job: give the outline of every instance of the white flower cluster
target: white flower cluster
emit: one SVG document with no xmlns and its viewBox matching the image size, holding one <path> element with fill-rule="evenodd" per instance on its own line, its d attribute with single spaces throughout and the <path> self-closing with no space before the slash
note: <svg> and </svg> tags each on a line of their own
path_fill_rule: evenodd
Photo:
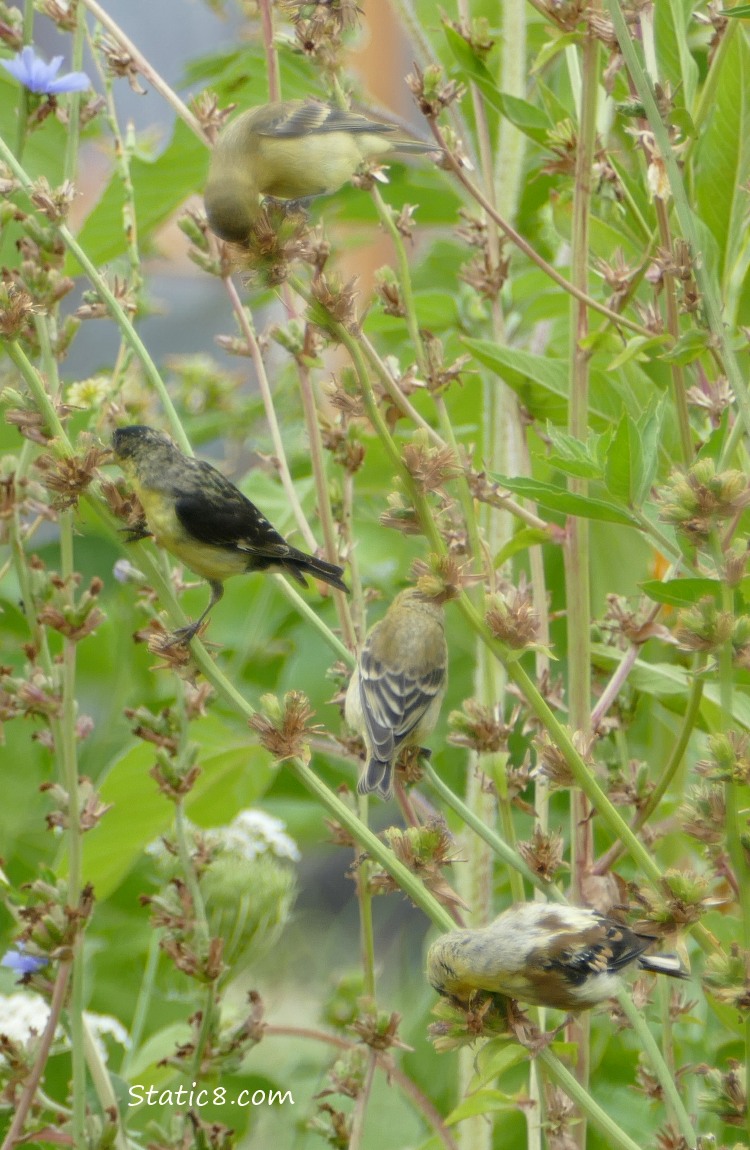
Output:
<svg viewBox="0 0 750 1150">
<path fill-rule="evenodd" d="M 0 994 L 0 1032 L 13 1042 L 23 1045 L 27 1045 L 44 1031 L 49 1018 L 50 1010 L 48 1003 L 40 995 L 30 992 L 21 991 L 8 995 Z M 84 1019 L 95 1040 L 99 1040 L 103 1036 L 108 1034 L 120 1045 L 127 1047 L 129 1043 L 128 1033 L 119 1021 L 111 1016 L 84 1012 Z M 99 1042 L 101 1055 L 106 1058 L 106 1052 Z M 58 1039 L 63 1035 L 59 1027 L 56 1035 Z"/>
<path fill-rule="evenodd" d="M 250 861 L 265 854 L 272 854 L 279 858 L 284 858 L 297 862 L 301 857 L 299 849 L 293 839 L 287 834 L 283 821 L 260 810 L 248 809 L 240 812 L 227 827 L 214 828 L 206 832 L 206 836 L 209 841 L 220 843 L 223 847 L 235 850 L 243 857 Z"/>
</svg>

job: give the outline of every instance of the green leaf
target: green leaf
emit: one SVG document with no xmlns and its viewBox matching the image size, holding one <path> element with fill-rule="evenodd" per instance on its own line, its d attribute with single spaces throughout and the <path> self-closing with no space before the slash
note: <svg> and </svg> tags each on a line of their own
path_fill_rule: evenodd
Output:
<svg viewBox="0 0 750 1150">
<path fill-rule="evenodd" d="M 742 5 L 729 9 L 722 10 L 722 16 L 742 19 L 746 18 L 750 18 L 750 5 Z"/>
<path fill-rule="evenodd" d="M 686 5 L 683 0 L 663 0 L 654 6 L 654 34 L 661 79 L 669 81 L 674 92 L 679 93 L 687 108 L 693 107 L 699 71 L 690 51 L 688 38 L 693 18 L 693 4 Z"/>
<path fill-rule="evenodd" d="M 686 668 L 675 664 L 659 663 L 649 663 L 642 659 L 636 659 L 628 678 L 629 683 L 639 691 L 658 700 L 671 711 L 680 714 L 684 713 L 686 700 L 693 677 Z M 700 711 L 701 719 L 701 729 L 720 731 L 726 728 L 726 717 L 723 713 L 719 683 L 705 683 Z M 621 662 L 623 656 L 611 647 L 594 643 L 591 648 L 593 661 L 596 666 L 612 672 Z M 750 731 L 750 698 L 735 690 L 732 694 L 731 713 L 733 720 Z"/>
<path fill-rule="evenodd" d="M 735 256 L 742 246 L 746 224 L 747 193 L 744 189 L 750 175 L 750 48 L 744 33 L 732 36 L 726 47 L 714 91 L 709 118 L 696 147 L 691 166 L 694 180 L 694 214 L 711 232 L 717 243 L 719 259 L 717 273 L 725 290 L 730 282 Z"/>
<path fill-rule="evenodd" d="M 602 454 L 600 450 L 601 441 L 605 438 L 609 444 L 610 435 L 602 436 L 591 433 L 585 443 L 548 422 L 546 432 L 553 449 L 547 460 L 548 464 L 571 476 L 587 479 L 600 479 L 604 476 L 601 461 Z"/>
<path fill-rule="evenodd" d="M 518 1101 L 516 1097 L 498 1090 L 490 1089 L 482 1089 L 469 1094 L 462 1102 L 449 1113 L 445 1120 L 447 1126 L 455 1125 L 468 1118 L 474 1117 L 485 1114 L 500 1112 L 506 1110 L 517 1110 Z"/>
<path fill-rule="evenodd" d="M 102 802 L 112 805 L 101 825 L 88 833 L 84 841 L 84 876 L 95 884 L 97 898 L 103 899 L 116 889 L 142 855 L 145 847 L 168 829 L 173 819 L 172 806 L 161 794 L 148 773 L 154 761 L 154 749 L 139 741 L 115 760 L 100 788 Z M 232 819 L 239 809 L 252 804 L 267 790 L 273 775 L 268 753 L 250 744 L 244 729 L 211 716 L 195 724 L 191 734 L 200 747 L 198 761 L 202 771 L 185 804 L 189 815 L 203 825 L 219 825 Z"/>
<path fill-rule="evenodd" d="M 668 362 L 685 365 L 695 361 L 708 349 L 711 337 L 708 332 L 697 328 L 691 328 L 681 336 L 672 347 L 662 351 L 660 358 Z"/>
<path fill-rule="evenodd" d="M 573 32 L 555 36 L 546 41 L 535 58 L 530 69 L 530 74 L 534 75 L 546 72 L 547 66 L 554 57 L 568 47 L 576 45 L 582 40 L 579 33 Z"/>
<path fill-rule="evenodd" d="M 634 423 L 625 412 L 612 439 L 605 466 L 605 480 L 607 488 L 612 495 L 627 506 L 636 506 L 635 492 L 640 489 L 643 469 L 640 436 Z"/>
<path fill-rule="evenodd" d="M 663 426 L 667 408 L 665 396 L 654 400 L 648 409 L 637 422 L 637 429 L 640 439 L 640 452 L 641 466 L 640 481 L 635 488 L 635 506 L 640 508 L 649 495 L 657 472 L 659 451 L 663 438 Z"/>
<path fill-rule="evenodd" d="M 569 492 L 552 484 L 525 477 L 507 477 L 499 475 L 490 475 L 491 479 L 516 494 L 534 501 L 541 507 L 582 518 L 614 523 L 626 526 L 639 527 L 637 520 L 621 508 L 602 500 Z"/>
<path fill-rule="evenodd" d="M 500 1077 L 525 1060 L 524 1056 L 519 1057 L 519 1052 L 524 1049 L 517 1043 L 512 1041 L 507 1037 L 500 1036 L 485 1043 L 478 1051 L 475 1062 L 475 1074 L 470 1083 L 471 1089 L 478 1089 Z"/>
<path fill-rule="evenodd" d="M 443 26 L 446 39 L 462 73 L 462 78 L 476 84 L 489 105 L 535 142 L 544 143 L 553 126 L 543 110 L 523 99 L 499 91 L 491 73 L 456 29 L 446 22 Z"/>
<path fill-rule="evenodd" d="M 564 426 L 567 422 L 569 383 L 569 361 L 531 353 L 520 349 L 506 347 L 489 340 L 464 339 L 463 343 L 479 361 L 499 375 L 536 419 Z M 622 378 L 592 366 L 590 370 L 590 390 L 589 423 L 594 430 L 602 431 L 620 419 L 624 407 L 629 408 L 635 417 L 641 410 L 645 401 L 645 379 L 643 395 L 631 379 L 626 387 Z"/>
<path fill-rule="evenodd" d="M 172 140 L 162 154 L 154 160 L 135 155 L 130 162 L 139 238 L 141 244 L 169 219 L 190 195 L 201 192 L 206 178 L 209 149 L 178 119 Z M 119 176 L 115 172 L 98 204 L 88 216 L 77 238 L 91 259 L 98 264 L 107 263 L 126 253 L 127 243 L 123 224 L 124 192 Z M 68 274 L 76 274 L 78 266 L 70 256 L 68 262 Z"/>
<path fill-rule="evenodd" d="M 640 361 L 647 361 L 652 357 L 645 353 L 655 349 L 663 347 L 667 341 L 668 337 L 664 336 L 647 337 L 643 336 L 636 336 L 628 340 L 624 348 L 609 363 L 608 370 L 614 371 L 634 358 Z"/>
<path fill-rule="evenodd" d="M 687 577 L 682 579 L 660 580 L 648 580 L 639 584 L 645 595 L 655 602 L 667 604 L 677 607 L 689 607 L 703 598 L 710 597 L 720 602 L 724 584 L 719 580 L 704 578 L 697 578 Z"/>
<path fill-rule="evenodd" d="M 500 114 L 535 142 L 545 143 L 553 126 L 544 113 L 537 107 L 522 99 L 506 93 L 496 91 L 491 95 L 487 95 L 488 99 Z"/>
<path fill-rule="evenodd" d="M 495 557 L 494 562 L 495 569 L 502 567 L 510 558 L 536 545 L 540 545 L 549 542 L 549 535 L 544 530 L 526 527 L 516 532 L 508 543 L 503 546 Z"/>
</svg>

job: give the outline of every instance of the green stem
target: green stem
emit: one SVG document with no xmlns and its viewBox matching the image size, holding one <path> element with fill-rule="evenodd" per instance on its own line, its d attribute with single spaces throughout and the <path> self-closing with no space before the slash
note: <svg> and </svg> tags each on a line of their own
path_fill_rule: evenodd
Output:
<svg viewBox="0 0 750 1150">
<path fill-rule="evenodd" d="M 321 781 L 311 768 L 297 758 L 289 761 L 290 768 L 302 784 L 322 803 L 337 822 L 350 832 L 363 849 L 385 869 L 403 891 L 427 916 L 440 930 L 449 931 L 455 929 L 455 922 L 449 913 L 434 897 L 414 874 L 370 831 L 344 802 Z"/>
<path fill-rule="evenodd" d="M 427 379 L 428 365 L 419 325 L 408 257 L 402 235 L 396 226 L 393 209 L 385 203 L 378 189 L 374 186 L 372 193 L 379 218 L 391 238 L 397 257 L 399 282 L 408 332 L 420 372 Z M 466 477 L 463 473 L 457 479 L 458 492 L 473 556 L 476 563 L 480 563 L 482 553 L 473 501 Z M 443 438 L 453 451 L 457 461 L 461 458 L 459 448 L 443 397 L 435 393 L 434 398 Z"/>
<path fill-rule="evenodd" d="M 307 430 L 312 470 L 317 498 L 318 515 L 321 523 L 326 557 L 331 562 L 336 562 L 338 558 L 338 549 L 336 539 L 336 530 L 332 511 L 329 485 L 326 473 L 325 458 L 316 403 L 309 370 L 304 364 L 298 362 L 298 380 Z M 346 595 L 342 591 L 334 590 L 338 614 L 344 636 L 350 649 L 356 646 L 356 638 Z"/>
<path fill-rule="evenodd" d="M 192 853 L 183 801 L 179 799 L 175 804 L 175 835 L 181 871 L 192 901 L 196 927 L 196 936 L 199 946 L 207 950 L 210 937 L 210 933 L 205 906 L 197 875 L 193 863 Z"/>
<path fill-rule="evenodd" d="M 706 659 L 695 660 L 694 676 L 687 702 L 685 713 L 678 737 L 665 767 L 647 800 L 633 821 L 633 832 L 638 833 L 658 807 L 681 763 L 698 719 L 703 694 L 704 682 L 701 672 Z M 611 868 L 623 852 L 624 848 L 620 842 L 615 842 L 593 868 L 595 874 L 604 874 Z"/>
<path fill-rule="evenodd" d="M 48 1060 L 59 1023 L 66 995 L 70 973 L 70 963 L 61 963 L 57 971 L 50 1004 L 50 1012 L 43 1031 L 36 1046 L 33 1066 L 25 1081 L 0 1150 L 16 1150 L 17 1146 L 27 1140 L 22 1137 L 23 1128 L 32 1106 Z M 86 1141 L 75 1144 L 80 1147 L 87 1145 Z"/>
<path fill-rule="evenodd" d="M 684 371 L 681 363 L 671 362 L 671 370 L 674 402 L 678 425 L 680 440 L 682 461 L 685 466 L 689 466 L 693 457 L 692 439 L 686 393 Z M 676 342 L 680 335 L 680 328 L 675 286 L 675 277 L 671 274 L 665 274 L 665 301 L 667 329 Z M 667 209 L 663 201 L 657 198 L 654 203 L 662 248 L 670 254 L 673 250 L 673 245 Z"/>
<path fill-rule="evenodd" d="M 405 417 L 411 420 L 414 425 L 424 431 L 434 445 L 439 448 L 443 448 L 447 445 L 438 433 L 416 409 L 405 395 L 370 341 L 364 332 L 359 337 L 361 347 L 364 351 L 367 361 L 375 372 L 388 396 Z"/>
<path fill-rule="evenodd" d="M 567 903 L 566 898 L 553 883 L 547 882 L 530 869 L 514 848 L 510 846 L 493 830 L 476 815 L 447 785 L 440 777 L 430 763 L 423 760 L 421 766 L 434 791 L 439 795 L 443 802 L 455 812 L 469 828 L 473 830 L 490 848 L 494 854 L 532 886 L 543 892 L 554 902 Z"/>
<path fill-rule="evenodd" d="M 344 661 L 348 667 L 353 668 L 356 662 L 355 656 L 328 627 L 317 612 L 303 596 L 281 575 L 276 575 L 274 578 L 283 594 L 299 613 L 303 617 L 316 629 L 333 652 Z"/>
<path fill-rule="evenodd" d="M 660 115 L 649 79 L 641 65 L 621 7 L 621 0 L 605 0 L 626 66 L 645 110 L 654 139 L 666 169 L 677 215 L 682 233 L 696 262 L 694 269 L 709 327 L 725 366 L 730 385 L 737 401 L 740 418 L 745 434 L 750 436 L 750 404 L 744 374 L 736 358 L 729 333 L 725 330 L 718 291 L 706 261 L 698 258 L 701 246 L 695 226 L 693 213 L 685 188 L 681 170 L 670 141 L 668 131 Z M 727 447 L 726 443 L 719 466 L 723 466 Z"/>
<path fill-rule="evenodd" d="M 116 1150 L 128 1150 L 128 1143 L 122 1124 L 119 1112 L 118 1102 L 106 1064 L 102 1058 L 99 1047 L 88 1023 L 84 1016 L 83 1021 L 83 1042 L 86 1061 L 94 1088 L 96 1092 L 102 1111 L 106 1111 L 115 1116 L 116 1130 L 114 1145 Z"/>
<path fill-rule="evenodd" d="M 157 393 L 169 421 L 173 436 L 183 452 L 192 456 L 192 449 L 183 428 L 178 415 L 156 366 L 122 306 L 94 264 L 65 225 L 58 225 L 58 234 L 65 246 L 76 259 L 107 306 L 126 340 L 140 360 L 148 378 Z M 29 177 L 0 136 L 0 157 L 8 166 L 27 192 L 31 191 L 33 185 Z"/>
<path fill-rule="evenodd" d="M 142 286 L 141 260 L 138 243 L 137 215 L 135 205 L 135 196 L 130 167 L 130 158 L 134 150 L 134 142 L 131 138 L 132 128 L 128 129 L 128 139 L 123 138 L 119 123 L 113 89 L 113 78 L 111 72 L 103 67 L 93 38 L 89 37 L 89 47 L 105 93 L 108 121 L 113 140 L 115 161 L 122 187 L 124 200 L 122 211 L 122 220 L 130 270 L 130 285 L 139 298 Z"/>
<path fill-rule="evenodd" d="M 635 1004 L 629 992 L 623 987 L 618 991 L 617 998 L 621 1009 L 628 1019 L 639 1039 L 642 1047 L 650 1061 L 668 1106 L 677 1122 L 681 1133 L 688 1147 L 696 1147 L 696 1134 L 676 1086 L 674 1079 L 666 1063 L 642 1012 Z"/>
<path fill-rule="evenodd" d="M 399 282 L 404 310 L 404 316 L 410 341 L 421 373 L 426 376 L 427 368 L 425 353 L 418 322 L 409 264 L 403 239 L 396 226 L 394 210 L 385 203 L 376 184 L 371 193 L 379 219 L 392 240 L 395 249 L 399 271 Z"/>
<path fill-rule="evenodd" d="M 21 346 L 14 340 L 9 340 L 4 345 L 4 350 L 18 370 L 28 387 L 39 411 L 46 421 L 49 430 L 59 442 L 61 451 L 67 456 L 73 455 L 73 449 L 40 375 L 38 371 L 29 360 Z"/>
<path fill-rule="evenodd" d="M 242 335 L 246 341 L 256 376 L 257 387 L 260 393 L 273 446 L 275 463 L 286 495 L 298 526 L 307 545 L 313 552 L 317 547 L 317 541 L 300 503 L 291 476 L 283 440 L 276 413 L 271 388 L 250 311 L 242 302 L 233 279 L 227 274 L 222 281 L 229 298 Z"/>
<path fill-rule="evenodd" d="M 75 183 L 77 178 L 78 170 L 80 135 L 80 112 L 82 92 L 76 91 L 71 93 L 68 107 L 69 115 L 66 137 L 65 158 L 64 167 L 65 179 Z M 76 23 L 73 39 L 71 70 L 80 72 L 83 67 L 83 53 L 86 31 L 82 8 L 76 5 L 75 12 Z"/>
<path fill-rule="evenodd" d="M 360 941 L 364 978 L 363 994 L 374 1001 L 376 992 L 375 963 L 375 947 L 372 908 L 372 894 L 370 886 L 371 864 L 365 860 L 357 869 L 356 876 L 360 921 Z M 369 804 L 367 796 L 358 796 L 359 816 L 363 825 L 368 825 L 367 817 Z"/>
<path fill-rule="evenodd" d="M 591 639 L 590 530 L 588 519 L 569 516 L 564 554 L 567 651 L 567 694 L 571 727 L 588 742 L 591 734 Z M 583 43 L 571 243 L 571 281 L 582 294 L 589 295 L 589 228 L 596 134 L 599 76 L 599 43 L 590 28 Z M 570 333 L 569 337 L 570 393 L 568 408 L 568 431 L 572 438 L 585 443 L 589 428 L 589 375 L 590 353 L 586 346 L 589 334 L 589 316 L 587 306 L 579 297 L 570 299 Z M 573 789 L 570 802 L 571 881 L 575 902 L 583 902 L 585 885 L 593 863 L 593 822 L 588 797 L 578 789 Z M 569 1036 L 576 1046 L 576 1077 L 583 1086 L 588 1086 L 590 1075 L 590 1015 L 583 1015 L 569 1022 Z M 588 495 L 588 481 L 570 476 L 567 488 L 575 495 Z M 586 1114 L 573 1133 L 577 1146 L 586 1147 Z M 579 60 L 570 50 L 567 59 Z"/>
<path fill-rule="evenodd" d="M 742 920 L 741 925 L 742 945 L 746 953 L 750 953 L 750 869 L 742 835 L 742 826 L 746 824 L 746 805 L 741 796 L 739 783 L 730 778 L 725 784 L 726 830 L 728 850 L 739 896 Z M 719 678 L 721 709 L 721 730 L 726 731 L 731 729 L 732 721 L 734 680 L 733 669 L 734 652 L 731 634 L 722 645 L 719 652 Z M 727 617 L 734 618 L 735 607 L 733 590 L 724 577 L 721 584 L 722 610 Z M 711 546 L 717 573 L 725 571 L 724 555 L 722 551 L 718 531 L 713 530 L 711 540 Z M 750 1016 L 744 1019 L 745 1039 L 745 1069 L 746 1083 L 750 1084 Z M 745 1119 L 746 1132 L 750 1137 L 750 1102 L 746 1088 Z"/>
<path fill-rule="evenodd" d="M 28 128 L 29 104 L 29 90 L 22 83 L 19 88 L 17 136 L 15 154 L 20 162 L 22 158 L 27 136 Z M 24 47 L 33 45 L 35 8 L 33 0 L 24 0 L 23 35 L 23 43 Z"/>
<path fill-rule="evenodd" d="M 624 328 L 649 339 L 653 339 L 653 333 L 638 323 L 631 320 L 582 292 L 577 286 L 569 281 L 544 259 L 524 237 L 503 218 L 452 155 L 439 128 L 433 124 L 434 136 L 444 149 L 451 164 L 451 169 L 456 177 L 474 199 L 486 212 L 513 244 L 554 283 L 574 298 L 585 304 L 592 310 L 607 317 L 614 326 Z"/>
<path fill-rule="evenodd" d="M 80 905 L 82 882 L 82 832 L 80 824 L 79 793 L 76 733 L 76 644 L 66 637 L 63 643 L 62 676 L 62 715 L 59 729 L 61 745 L 57 747 L 61 772 L 61 783 L 67 795 L 67 813 L 66 840 L 68 860 L 68 877 L 67 904 L 74 911 Z M 86 1069 L 83 1013 L 84 1005 L 84 964 L 83 931 L 79 930 L 76 935 L 73 950 L 72 985 L 70 1016 L 72 1070 L 72 1126 L 75 1145 L 83 1145 L 85 1138 L 86 1108 Z M 60 539 L 61 575 L 65 585 L 65 599 L 69 606 L 73 604 L 74 592 L 73 512 L 68 510 L 60 514 Z"/>
<path fill-rule="evenodd" d="M 216 983 L 212 982 L 205 986 L 205 994 L 201 1012 L 201 1021 L 192 1057 L 192 1066 L 191 1081 L 200 1082 L 203 1063 L 204 1053 L 211 1045 L 211 1036 L 215 1026 L 215 1016 L 218 1004 Z M 182 1116 L 182 1126 L 184 1143 L 189 1145 L 189 1138 L 188 1133 L 190 1114 L 186 1108 Z"/>
<path fill-rule="evenodd" d="M 606 1144 L 609 1150 L 642 1150 L 641 1146 L 627 1135 L 594 1100 L 587 1091 L 549 1049 L 544 1049 L 537 1055 L 537 1059 L 544 1067 L 548 1077 L 570 1097 L 593 1124 L 600 1130 L 606 1140 Z"/>
<path fill-rule="evenodd" d="M 158 934 L 154 930 L 150 935 L 148 953 L 139 991 L 132 1022 L 130 1028 L 130 1045 L 126 1052 L 120 1072 L 123 1077 L 128 1077 L 133 1060 L 140 1049 L 144 1031 L 151 1010 L 158 967 L 160 951 Z"/>
<path fill-rule="evenodd" d="M 138 70 L 167 103 L 202 142 L 206 144 L 206 137 L 200 122 L 155 69 L 149 63 L 134 43 L 130 40 L 108 12 L 95 0 L 80 0 L 81 4 L 88 10 L 125 50 L 135 63 Z"/>
</svg>

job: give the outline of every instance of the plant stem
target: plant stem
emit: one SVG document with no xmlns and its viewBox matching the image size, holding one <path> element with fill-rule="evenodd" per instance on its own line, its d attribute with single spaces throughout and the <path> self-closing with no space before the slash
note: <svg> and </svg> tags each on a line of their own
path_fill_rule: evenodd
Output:
<svg viewBox="0 0 750 1150">
<path fill-rule="evenodd" d="M 455 928 L 454 921 L 448 912 L 427 890 L 423 884 L 361 821 L 345 803 L 321 781 L 311 768 L 298 759 L 289 761 L 289 766 L 300 781 L 327 809 L 340 824 L 354 836 L 357 841 L 391 876 L 401 889 L 427 916 L 437 926 L 446 932 Z"/>
<path fill-rule="evenodd" d="M 58 967 L 50 1005 L 50 1013 L 38 1046 L 34 1063 L 25 1084 L 0 1150 L 16 1150 L 17 1145 L 24 1140 L 22 1134 L 24 1125 L 31 1108 L 49 1056 L 64 1004 L 71 967 L 71 962 L 64 962 Z M 77 1146 L 83 1146 L 86 1142 L 78 1142 Z"/>
<path fill-rule="evenodd" d="M 161 76 L 149 63 L 145 57 L 106 10 L 95 0 L 80 0 L 80 2 L 113 37 L 132 59 L 137 69 L 202 142 L 206 144 L 206 136 L 199 121 L 169 85 L 163 80 Z"/>
<path fill-rule="evenodd" d="M 430 784 L 445 804 L 455 811 L 466 825 L 475 832 L 506 865 L 514 870 L 526 881 L 547 895 L 551 901 L 562 903 L 568 902 L 565 897 L 554 884 L 544 881 L 541 877 L 531 870 L 514 848 L 510 846 L 490 827 L 479 818 L 443 781 L 429 762 L 422 761 L 422 769 Z"/>
<path fill-rule="evenodd" d="M 82 830 L 80 824 L 79 787 L 76 736 L 76 644 L 66 637 L 63 642 L 62 683 L 62 715 L 60 725 L 60 745 L 56 747 L 60 762 L 61 784 L 67 795 L 67 813 L 66 838 L 68 870 L 67 883 L 67 905 L 73 913 L 79 908 L 82 890 Z M 83 1145 L 85 1138 L 86 1108 L 86 1068 L 83 1020 L 84 998 L 84 968 L 83 929 L 78 929 L 73 947 L 70 1019 L 72 1069 L 72 1126 L 75 1145 Z M 73 514 L 70 509 L 60 513 L 60 538 L 61 574 L 65 586 L 64 595 L 68 606 L 72 607 L 74 602 Z"/>
<path fill-rule="evenodd" d="M 594 1100 L 591 1096 L 570 1072 L 552 1053 L 548 1048 L 537 1054 L 537 1060 L 543 1065 L 548 1076 L 554 1082 L 576 1103 L 580 1111 L 599 1129 L 606 1139 L 606 1145 L 613 1150 L 642 1150 L 641 1146 L 627 1135 Z"/>
<path fill-rule="evenodd" d="M 729 382 L 737 402 L 740 419 L 746 436 L 750 436 L 750 401 L 744 376 L 733 349 L 730 337 L 724 326 L 718 289 L 705 260 L 698 258 L 701 248 L 694 222 L 692 209 L 685 188 L 681 171 L 669 138 L 669 134 L 658 110 L 651 83 L 639 61 L 634 42 L 627 27 L 620 0 L 605 0 L 625 63 L 645 110 L 654 139 L 665 166 L 681 231 L 695 260 L 694 271 L 702 297 L 709 328 L 725 366 Z M 728 445 L 726 441 L 719 466 L 723 465 Z"/>
<path fill-rule="evenodd" d="M 675 1082 L 641 1010 L 635 1004 L 629 992 L 624 987 L 619 990 L 617 997 L 620 1007 L 638 1036 L 642 1047 L 648 1057 L 670 1110 L 677 1122 L 681 1133 L 688 1147 L 696 1147 L 696 1134 L 676 1086 Z"/>
</svg>

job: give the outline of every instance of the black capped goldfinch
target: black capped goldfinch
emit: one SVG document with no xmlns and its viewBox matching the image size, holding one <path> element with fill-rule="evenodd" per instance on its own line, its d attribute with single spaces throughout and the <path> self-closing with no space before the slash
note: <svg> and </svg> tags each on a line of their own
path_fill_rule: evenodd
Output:
<svg viewBox="0 0 750 1150">
<path fill-rule="evenodd" d="M 536 902 L 513 905 L 485 928 L 455 931 L 440 936 L 430 947 L 427 958 L 427 979 L 437 991 L 466 1005 L 475 990 L 498 994 L 534 1005 L 553 1007 L 573 1012 L 586 1009 L 614 995 L 620 986 L 619 971 L 637 960 L 641 969 L 680 978 L 688 977 L 675 955 L 644 955 L 655 939 L 639 933 L 593 909 Z"/>
<path fill-rule="evenodd" d="M 113 435 L 113 453 L 143 506 L 146 523 L 143 528 L 131 531 L 132 540 L 153 534 L 154 540 L 208 582 L 212 593 L 207 608 L 195 622 L 177 632 L 175 637 L 187 644 L 223 593 L 223 581 L 233 575 L 258 571 L 278 571 L 289 575 L 298 583 L 307 587 L 306 573 L 343 591 L 348 590 L 342 579 L 342 568 L 302 552 L 286 542 L 254 504 L 212 465 L 184 455 L 168 435 L 146 426 L 135 425 L 117 429 Z"/>
<path fill-rule="evenodd" d="M 345 715 L 347 723 L 364 738 L 368 758 L 357 788 L 361 794 L 377 791 L 384 799 L 391 795 L 394 765 L 400 751 L 405 746 L 420 745 L 435 727 L 447 685 L 447 653 L 442 606 L 411 588 L 397 595 L 382 620 L 373 626 L 366 639 L 346 694 Z"/>
<path fill-rule="evenodd" d="M 272 103 L 248 110 L 235 117 L 220 134 L 212 152 L 204 200 L 209 226 L 223 240 L 238 243 L 246 242 L 251 226 L 259 214 L 260 200 L 266 196 L 284 200 L 299 200 L 334 192 L 351 178 L 363 160 L 389 153 L 424 153 L 441 150 L 433 144 L 399 136 L 395 125 L 379 121 L 314 100 L 292 100 Z"/>
</svg>

